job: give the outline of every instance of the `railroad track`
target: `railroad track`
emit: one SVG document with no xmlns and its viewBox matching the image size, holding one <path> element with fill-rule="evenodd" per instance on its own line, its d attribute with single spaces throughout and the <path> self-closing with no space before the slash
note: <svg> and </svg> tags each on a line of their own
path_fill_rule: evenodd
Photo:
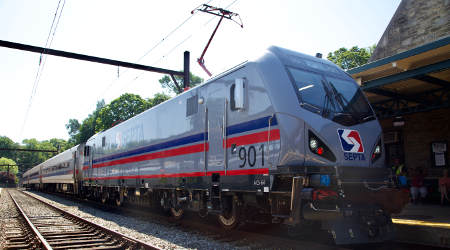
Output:
<svg viewBox="0 0 450 250">
<path fill-rule="evenodd" d="M 40 245 L 38 240 L 22 218 L 21 218 L 18 212 L 19 211 L 11 210 L 9 215 L 2 218 L 2 224 L 5 225 L 1 228 L 2 234 L 1 238 L 3 243 L 6 243 L 6 245 L 0 244 L 0 248 L 19 249 L 29 249 L 36 248 Z"/>
<path fill-rule="evenodd" d="M 213 216 L 199 220 L 197 213 L 186 212 L 185 217 L 179 221 L 175 221 L 157 209 L 149 207 L 136 207 L 130 203 L 124 207 L 117 207 L 112 204 L 102 204 L 96 201 L 80 199 L 75 197 L 56 194 L 30 193 L 38 198 L 40 196 L 48 199 L 53 200 L 57 197 L 66 201 L 69 200 L 78 204 L 83 204 L 93 208 L 101 210 L 107 213 L 115 214 L 115 216 L 108 216 L 96 214 L 116 224 L 119 224 L 120 216 L 131 217 L 141 222 L 139 224 L 149 223 L 153 223 L 165 226 L 169 230 L 176 234 L 176 230 L 185 232 L 196 235 L 202 235 L 211 242 L 218 242 L 224 244 L 222 249 L 229 249 L 230 243 L 234 248 L 247 249 L 297 249 L 301 247 L 305 249 L 330 250 L 339 249 L 347 249 L 331 244 L 324 244 L 307 237 L 300 237 L 296 239 L 280 236 L 280 232 L 286 232 L 277 226 L 259 225 L 246 225 L 235 230 L 225 231 L 218 225 L 217 219 Z M 201 244 L 195 245 L 185 245 L 181 244 L 180 247 L 204 249 L 211 249 Z"/>
<path fill-rule="evenodd" d="M 33 249 L 37 248 L 44 249 L 149 249 L 160 249 L 143 242 L 124 235 L 88 221 L 75 215 L 71 214 L 41 200 L 35 198 L 17 190 L 8 190 L 10 196 L 17 208 L 18 216 L 11 218 L 9 222 L 5 227 L 4 237 L 6 242 L 4 249 Z"/>
<path fill-rule="evenodd" d="M 232 244 L 238 248 L 251 249 L 296 249 L 301 248 L 305 249 L 328 250 L 334 250 L 338 249 L 343 250 L 350 249 L 337 246 L 331 241 L 324 243 L 324 232 L 318 233 L 307 232 L 307 234 L 298 235 L 294 238 L 283 235 L 288 231 L 278 226 L 246 224 L 238 229 L 229 231 L 225 230 L 218 225 L 217 220 L 214 216 L 209 216 L 200 220 L 196 213 L 186 212 L 184 218 L 179 221 L 174 220 L 159 210 L 151 207 L 135 207 L 131 204 L 124 207 L 117 207 L 113 204 L 102 204 L 96 201 L 80 199 L 72 196 L 65 196 L 58 194 L 52 194 L 66 200 L 69 199 L 77 203 L 81 203 L 101 210 L 110 212 L 114 214 L 121 214 L 125 216 L 132 216 L 140 221 L 155 223 L 169 227 L 175 227 L 180 230 L 191 233 L 204 235 L 213 241 Z M 42 193 L 38 195 L 46 195 Z"/>
<path fill-rule="evenodd" d="M 233 244 L 233 248 L 256 249 L 310 249 L 327 250 L 335 249 L 382 250 L 400 250 L 419 249 L 430 250 L 435 248 L 414 244 L 409 244 L 394 242 L 389 242 L 377 244 L 346 246 L 337 246 L 325 237 L 326 233 L 320 234 L 313 230 L 305 230 L 305 232 L 289 237 L 286 230 L 281 226 L 253 225 L 249 224 L 232 231 L 225 231 L 217 225 L 216 219 L 212 217 L 208 219 L 199 220 L 195 213 L 186 213 L 184 219 L 180 221 L 170 220 L 167 216 L 149 208 L 145 208 L 135 207 L 131 205 L 119 208 L 105 204 L 101 204 L 97 202 L 80 199 L 69 196 L 57 195 L 58 196 L 42 193 L 37 193 L 33 195 L 48 199 L 55 200 L 55 202 L 69 201 L 78 204 L 86 205 L 92 209 L 97 209 L 116 215 L 114 216 L 107 215 L 100 213 L 93 213 L 107 220 L 119 224 L 122 216 L 139 221 L 140 226 L 146 223 L 165 225 L 173 233 L 178 234 L 181 231 L 192 233 L 195 235 L 203 235 L 208 238 L 210 242 L 216 241 L 226 244 Z M 179 247 L 195 248 L 200 249 L 211 249 L 217 247 L 208 247 L 199 243 L 198 245 L 189 245 L 180 244 Z M 76 204 L 69 204 L 70 208 Z M 224 245 L 223 249 L 230 249 Z M 179 230 L 178 233 L 173 230 Z"/>
</svg>

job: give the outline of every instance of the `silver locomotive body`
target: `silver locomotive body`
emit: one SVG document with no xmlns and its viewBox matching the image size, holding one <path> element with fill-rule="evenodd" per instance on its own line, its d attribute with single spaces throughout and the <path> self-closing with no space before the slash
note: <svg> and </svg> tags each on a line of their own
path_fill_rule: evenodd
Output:
<svg viewBox="0 0 450 250">
<path fill-rule="evenodd" d="M 385 167 L 380 126 L 369 104 L 356 83 L 346 73 L 328 61 L 272 46 L 259 60 L 245 63 L 211 80 L 92 137 L 83 145 L 78 146 L 79 173 L 74 177 L 74 192 L 100 199 L 104 202 L 114 200 L 118 206 L 124 201 L 143 201 L 159 205 L 170 210 L 175 217 L 181 217 L 183 210 L 197 211 L 202 215 L 213 213 L 219 214 L 219 222 L 226 228 L 231 228 L 246 220 L 263 220 L 267 222 L 280 222 L 293 226 L 303 226 L 306 221 L 317 221 L 334 235 L 337 244 L 347 244 L 382 241 L 392 236 L 391 212 L 401 209 L 401 205 L 391 206 L 384 200 L 397 199 L 389 169 Z"/>
</svg>

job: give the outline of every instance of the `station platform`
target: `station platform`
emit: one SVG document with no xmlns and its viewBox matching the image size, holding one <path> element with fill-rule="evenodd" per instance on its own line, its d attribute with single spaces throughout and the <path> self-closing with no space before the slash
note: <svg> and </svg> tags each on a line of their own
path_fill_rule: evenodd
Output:
<svg viewBox="0 0 450 250">
<path fill-rule="evenodd" d="M 413 204 L 409 203 L 400 214 L 394 215 L 392 216 L 392 220 L 396 228 L 396 241 L 401 242 L 439 247 L 450 248 L 450 205 L 443 205 L 445 206 L 430 204 Z"/>
</svg>

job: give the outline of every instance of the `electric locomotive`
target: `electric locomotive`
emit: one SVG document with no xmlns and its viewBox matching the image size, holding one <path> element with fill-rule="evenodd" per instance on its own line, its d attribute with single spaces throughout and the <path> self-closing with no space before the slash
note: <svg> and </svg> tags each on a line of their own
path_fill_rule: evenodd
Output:
<svg viewBox="0 0 450 250">
<path fill-rule="evenodd" d="M 278 47 L 271 47 L 263 56 L 254 61 L 246 62 L 210 80 L 105 131 L 98 133 L 76 149 L 78 164 L 74 164 L 74 192 L 84 196 L 99 198 L 102 202 L 113 201 L 119 206 L 125 201 L 158 205 L 169 211 L 175 219 L 181 219 L 185 210 L 196 211 L 200 215 L 217 214 L 220 224 L 229 230 L 246 221 L 256 221 L 270 223 L 283 223 L 293 227 L 307 227 L 310 222 L 317 222 L 332 234 L 337 244 L 348 244 L 384 241 L 393 236 L 393 229 L 390 214 L 403 208 L 402 193 L 397 190 L 390 171 L 385 165 L 381 128 L 365 96 L 351 77 L 331 62 Z"/>
</svg>

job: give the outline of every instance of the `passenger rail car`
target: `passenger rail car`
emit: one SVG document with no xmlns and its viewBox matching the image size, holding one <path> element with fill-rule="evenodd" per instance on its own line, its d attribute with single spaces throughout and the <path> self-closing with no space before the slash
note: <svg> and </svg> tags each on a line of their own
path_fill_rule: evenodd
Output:
<svg viewBox="0 0 450 250">
<path fill-rule="evenodd" d="M 75 186 L 77 172 L 79 172 L 79 168 L 77 158 L 78 150 L 79 146 L 78 145 L 59 154 L 44 162 L 41 166 L 42 184 L 44 189 L 53 191 L 72 192 Z"/>
<path fill-rule="evenodd" d="M 40 164 L 25 172 L 22 177 L 23 181 L 22 181 L 24 186 L 27 187 L 32 188 L 36 188 L 36 189 L 40 188 L 41 181 L 40 178 L 40 168 L 41 164 Z"/>
<path fill-rule="evenodd" d="M 308 225 L 308 221 L 320 222 L 323 228 L 330 231 L 338 244 L 376 242 L 390 239 L 393 231 L 390 214 L 402 209 L 402 194 L 396 188 L 390 171 L 385 165 L 381 128 L 370 105 L 358 86 L 349 75 L 328 61 L 273 46 L 261 58 L 240 65 L 192 89 L 90 138 L 85 145 L 79 145 L 76 151 L 83 160 L 78 166 L 79 174 L 75 175 L 74 184 L 79 183 L 75 191 L 85 196 L 99 198 L 104 202 L 111 200 L 120 205 L 124 202 L 147 202 L 161 206 L 171 212 L 175 218 L 181 218 L 185 210 L 196 211 L 203 216 L 209 213 L 217 214 L 221 225 L 226 228 L 233 228 L 245 220 L 272 223 L 282 223 L 298 227 Z"/>
<path fill-rule="evenodd" d="M 83 157 L 84 144 L 80 144 L 69 149 L 55 156 L 25 172 L 22 178 L 23 180 L 23 185 L 28 188 L 37 188 L 48 191 L 69 192 L 77 194 L 80 188 L 81 176 L 81 168 Z"/>
</svg>

